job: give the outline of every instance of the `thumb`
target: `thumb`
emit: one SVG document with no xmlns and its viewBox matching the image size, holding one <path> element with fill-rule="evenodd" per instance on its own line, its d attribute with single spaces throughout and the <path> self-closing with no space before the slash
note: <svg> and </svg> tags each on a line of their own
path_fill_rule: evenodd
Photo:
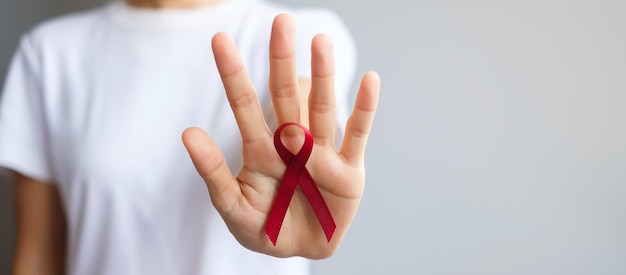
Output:
<svg viewBox="0 0 626 275">
<path fill-rule="evenodd" d="M 241 194 L 241 191 L 236 179 L 232 174 L 228 166 L 220 149 L 210 136 L 199 128 L 193 127 L 187 129 L 183 132 L 182 139 L 185 146 L 197 171 L 207 185 L 212 202 L 215 207 L 221 215 L 225 215 L 236 202 Z"/>
</svg>

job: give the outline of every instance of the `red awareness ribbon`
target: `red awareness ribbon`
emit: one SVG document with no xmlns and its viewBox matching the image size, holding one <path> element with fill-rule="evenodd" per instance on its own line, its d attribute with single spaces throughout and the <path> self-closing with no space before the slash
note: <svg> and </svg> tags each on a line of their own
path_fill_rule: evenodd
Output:
<svg viewBox="0 0 626 275">
<path fill-rule="evenodd" d="M 283 124 L 276 129 L 274 136 L 274 145 L 280 157 L 287 167 L 274 202 L 269 214 L 265 228 L 266 234 L 275 247 L 280 230 L 290 202 L 298 184 L 300 185 L 302 191 L 309 202 L 320 223 L 325 234 L 328 242 L 330 242 L 336 227 L 334 220 L 328 207 L 322 195 L 305 166 L 310 156 L 313 146 L 313 136 L 307 128 L 297 123 L 290 122 Z M 305 135 L 304 144 L 295 156 L 285 147 L 280 138 L 282 130 L 289 126 L 296 126 L 303 130 Z"/>
</svg>

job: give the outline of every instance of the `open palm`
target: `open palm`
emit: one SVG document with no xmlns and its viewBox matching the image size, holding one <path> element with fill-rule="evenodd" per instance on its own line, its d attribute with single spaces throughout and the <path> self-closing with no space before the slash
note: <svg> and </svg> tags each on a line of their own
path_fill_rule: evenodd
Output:
<svg viewBox="0 0 626 275">
<path fill-rule="evenodd" d="M 276 246 L 269 241 L 264 231 L 266 221 L 286 167 L 274 148 L 273 133 L 267 126 L 254 88 L 248 77 L 235 45 L 228 35 L 221 33 L 213 37 L 213 50 L 218 68 L 243 141 L 243 166 L 236 177 L 231 172 L 219 148 L 205 132 L 197 128 L 189 128 L 183 134 L 183 140 L 198 172 L 206 182 L 212 202 L 237 240 L 248 249 L 278 257 L 301 256 L 312 258 L 324 258 L 332 255 L 339 245 L 357 210 L 362 196 L 365 178 L 364 163 L 364 151 L 378 101 L 379 85 L 378 75 L 372 72 L 366 74 L 361 83 L 354 110 L 347 123 L 345 136 L 340 152 L 336 151 L 333 141 L 336 124 L 334 89 L 334 64 L 331 40 L 323 35 L 316 36 L 312 43 L 312 70 L 310 94 L 308 102 L 308 119 L 314 140 L 313 150 L 306 166 L 330 209 L 337 227 L 331 242 L 327 243 L 325 235 L 307 199 L 299 188 L 295 192 L 284 220 Z M 273 25 L 270 46 L 270 90 L 278 125 L 288 122 L 302 123 L 300 104 L 295 58 L 295 29 L 293 17 L 284 14 L 276 17 Z M 283 134 L 283 143 L 295 154 L 302 144 L 303 132 L 295 126 L 289 126 Z"/>
</svg>

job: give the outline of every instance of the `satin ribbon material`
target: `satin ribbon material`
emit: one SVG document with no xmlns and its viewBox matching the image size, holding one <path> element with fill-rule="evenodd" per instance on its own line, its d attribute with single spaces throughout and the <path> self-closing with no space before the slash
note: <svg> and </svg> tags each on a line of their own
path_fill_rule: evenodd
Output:
<svg viewBox="0 0 626 275">
<path fill-rule="evenodd" d="M 266 234 L 275 247 L 277 239 L 289 205 L 298 184 L 312 207 L 326 236 L 328 242 L 330 242 L 335 230 L 336 225 L 329 209 L 319 190 L 305 166 L 310 156 L 313 146 L 313 137 L 307 128 L 297 123 L 285 123 L 278 127 L 274 135 L 274 145 L 280 157 L 287 167 L 272 207 L 269 213 L 265 229 Z M 296 155 L 293 155 L 283 144 L 280 137 L 283 130 L 289 126 L 294 126 L 298 127 L 304 131 L 305 137 L 304 144 Z"/>
</svg>

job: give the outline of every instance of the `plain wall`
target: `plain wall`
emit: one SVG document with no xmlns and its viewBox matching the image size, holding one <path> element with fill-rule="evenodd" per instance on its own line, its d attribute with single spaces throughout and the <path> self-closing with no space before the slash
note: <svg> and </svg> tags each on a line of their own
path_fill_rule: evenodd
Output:
<svg viewBox="0 0 626 275">
<path fill-rule="evenodd" d="M 359 48 L 359 74 L 373 68 L 381 74 L 383 87 L 380 106 L 367 154 L 367 185 L 362 206 L 340 250 L 330 259 L 314 262 L 313 274 L 626 274 L 626 2 L 602 0 L 479 0 L 475 1 L 447 0 L 380 1 L 282 0 L 279 2 L 302 6 L 326 6 L 338 12 L 352 31 Z M 101 1 L 22 0 L 0 2 L 0 68 L 4 69 L 21 33 L 35 22 L 52 15 L 93 5 Z M 11 238 L 10 184 L 0 184 L 0 273 L 8 269 Z"/>
</svg>

